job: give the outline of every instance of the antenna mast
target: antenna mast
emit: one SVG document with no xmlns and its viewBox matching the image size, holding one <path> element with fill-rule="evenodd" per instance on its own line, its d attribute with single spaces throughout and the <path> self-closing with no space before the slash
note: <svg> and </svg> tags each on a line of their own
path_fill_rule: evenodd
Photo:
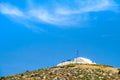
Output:
<svg viewBox="0 0 120 80">
<path fill-rule="evenodd" d="M 79 57 L 79 51 L 77 49 L 75 52 L 76 58 Z"/>
</svg>

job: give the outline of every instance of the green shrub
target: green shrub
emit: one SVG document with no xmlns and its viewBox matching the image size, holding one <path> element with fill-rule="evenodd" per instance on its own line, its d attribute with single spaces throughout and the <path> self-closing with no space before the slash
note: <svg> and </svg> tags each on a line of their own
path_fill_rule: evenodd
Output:
<svg viewBox="0 0 120 80">
<path fill-rule="evenodd" d="M 4 80 L 6 78 L 4 77 L 0 77 L 0 80 Z"/>
</svg>

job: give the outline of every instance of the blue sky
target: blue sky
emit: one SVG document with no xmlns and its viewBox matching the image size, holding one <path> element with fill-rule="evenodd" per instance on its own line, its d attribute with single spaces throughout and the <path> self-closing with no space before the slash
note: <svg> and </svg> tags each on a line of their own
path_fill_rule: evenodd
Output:
<svg viewBox="0 0 120 80">
<path fill-rule="evenodd" d="M 79 56 L 88 58 L 96 62 L 96 63 L 105 64 L 111 65 L 116 67 L 120 67 L 120 57 L 119 59 L 120 53 L 120 11 L 119 7 L 120 5 L 120 1 L 118 0 L 63 0 L 18 0 L 20 1 L 14 0 L 0 0 L 0 76 L 7 75 L 24 72 L 24 71 L 29 70 L 33 70 L 41 68 L 54 66 L 61 62 L 66 60 L 75 58 L 75 49 L 79 50 Z"/>
</svg>

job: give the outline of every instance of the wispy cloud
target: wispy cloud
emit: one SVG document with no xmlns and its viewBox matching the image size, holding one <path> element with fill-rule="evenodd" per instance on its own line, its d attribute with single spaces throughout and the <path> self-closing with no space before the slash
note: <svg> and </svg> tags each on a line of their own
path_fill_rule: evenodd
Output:
<svg viewBox="0 0 120 80">
<path fill-rule="evenodd" d="M 22 17 L 24 16 L 24 13 L 16 7 L 13 6 L 8 4 L 0 3 L 0 13 L 4 14 L 5 15 L 13 16 Z"/>
<path fill-rule="evenodd" d="M 45 22 L 46 23 L 58 25 L 63 26 L 69 26 L 74 25 L 80 23 L 78 24 L 82 24 L 82 21 L 86 20 L 86 17 L 90 18 L 88 16 L 88 14 L 91 12 L 97 12 L 110 10 L 108 11 L 114 11 L 117 5 L 118 4 L 116 4 L 111 0 L 87 0 L 83 1 L 81 0 L 77 0 L 71 1 L 67 0 L 60 2 L 60 0 L 59 0 L 55 2 L 54 0 L 52 4 L 53 6 L 49 8 L 49 4 L 48 6 L 46 2 L 46 6 L 36 6 L 39 8 L 34 7 L 30 12 L 30 16 L 37 19 L 39 21 Z"/>
<path fill-rule="evenodd" d="M 15 6 L 7 4 L 1 3 L 0 4 L 0 13 L 2 13 L 2 14 L 14 17 L 17 17 L 19 19 L 26 20 L 28 25 L 31 21 L 34 25 L 34 22 L 43 23 L 44 23 L 60 26 L 73 26 L 79 24 L 81 25 L 82 23 L 88 19 L 89 19 L 89 13 L 92 12 L 109 11 L 113 11 L 117 8 L 117 4 L 113 1 L 115 0 L 93 0 L 95 1 L 91 0 L 63 0 L 65 1 L 61 0 L 52 0 L 50 4 L 46 1 L 43 6 L 41 3 L 36 3 L 35 0 L 31 0 L 27 3 L 30 4 L 28 7 L 23 10 L 21 10 Z"/>
<path fill-rule="evenodd" d="M 114 9 L 117 5 L 118 4 L 116 4 L 111 0 L 112 1 L 108 0 L 93 0 L 95 1 L 91 0 L 87 0 L 83 1 L 77 0 L 73 0 L 75 1 L 71 2 L 75 4 L 75 6 L 69 5 L 66 6 L 68 7 L 65 7 L 66 5 L 65 3 L 65 6 L 64 5 L 60 5 L 63 7 L 59 7 L 57 10 L 57 13 L 64 14 L 64 15 L 67 14 L 65 15 L 72 14 L 78 14 L 92 12 L 96 12 L 109 10 L 113 11 Z"/>
</svg>

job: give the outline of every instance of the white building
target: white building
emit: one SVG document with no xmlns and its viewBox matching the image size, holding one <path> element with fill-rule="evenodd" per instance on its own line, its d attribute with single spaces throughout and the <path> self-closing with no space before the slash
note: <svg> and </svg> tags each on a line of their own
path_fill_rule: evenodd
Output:
<svg viewBox="0 0 120 80">
<path fill-rule="evenodd" d="M 75 59 L 71 61 L 67 61 L 59 64 L 56 66 L 61 66 L 71 64 L 77 63 L 82 64 L 97 64 L 93 62 L 89 59 L 81 57 L 77 57 L 79 58 L 75 58 Z"/>
</svg>

